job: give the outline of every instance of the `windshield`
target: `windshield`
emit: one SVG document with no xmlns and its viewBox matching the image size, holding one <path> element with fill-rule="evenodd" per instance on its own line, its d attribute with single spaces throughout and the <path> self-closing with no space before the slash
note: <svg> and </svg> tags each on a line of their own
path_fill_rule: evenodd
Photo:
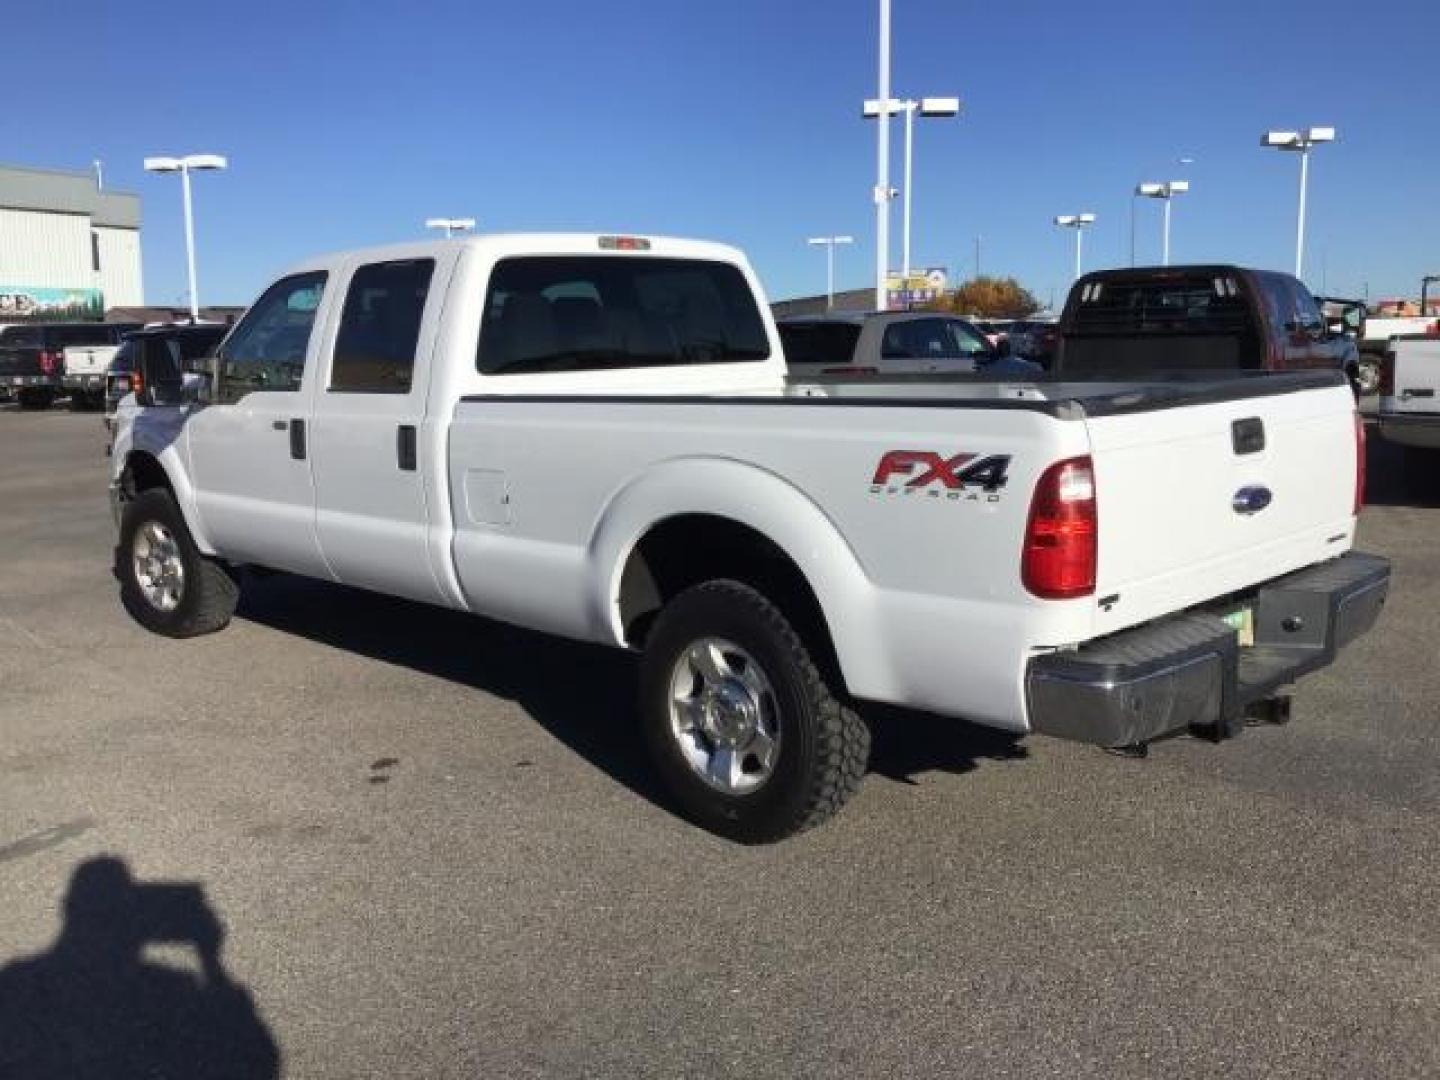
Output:
<svg viewBox="0 0 1440 1080">
<path fill-rule="evenodd" d="M 515 257 L 499 261 L 492 273 L 479 340 L 477 369 L 495 375 L 759 361 L 769 357 L 768 337 L 750 287 L 737 266 L 721 262 L 629 256 Z"/>
</svg>

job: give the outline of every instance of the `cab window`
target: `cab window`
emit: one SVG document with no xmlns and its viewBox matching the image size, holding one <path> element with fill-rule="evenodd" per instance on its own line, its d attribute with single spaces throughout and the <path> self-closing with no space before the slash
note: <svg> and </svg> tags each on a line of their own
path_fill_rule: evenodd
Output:
<svg viewBox="0 0 1440 1080">
<path fill-rule="evenodd" d="M 300 388 L 304 372 L 306 352 L 325 285 L 327 275 L 322 270 L 285 277 L 271 286 L 247 313 L 219 350 L 220 384 L 216 398 L 219 403 L 231 403 L 254 391 L 294 391 Z"/>
<path fill-rule="evenodd" d="M 435 263 L 430 258 L 370 264 L 356 269 L 348 290 L 336 341 L 329 386 L 330 392 L 387 393 L 407 394 L 411 387 L 419 331 Z"/>
</svg>

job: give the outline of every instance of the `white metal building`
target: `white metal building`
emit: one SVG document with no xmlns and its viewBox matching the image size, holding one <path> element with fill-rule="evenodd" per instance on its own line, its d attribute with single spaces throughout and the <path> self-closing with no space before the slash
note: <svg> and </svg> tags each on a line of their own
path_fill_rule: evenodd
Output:
<svg viewBox="0 0 1440 1080">
<path fill-rule="evenodd" d="M 99 189 L 92 174 L 0 165 L 0 322 L 47 317 L 96 317 L 113 306 L 137 306 L 143 303 L 140 237 L 140 196 L 133 194 Z"/>
</svg>

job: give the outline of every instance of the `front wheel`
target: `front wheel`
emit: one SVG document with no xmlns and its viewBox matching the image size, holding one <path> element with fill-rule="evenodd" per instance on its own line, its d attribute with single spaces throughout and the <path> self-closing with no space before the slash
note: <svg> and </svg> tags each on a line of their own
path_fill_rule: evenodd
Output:
<svg viewBox="0 0 1440 1080">
<path fill-rule="evenodd" d="M 658 616 L 648 640 L 641 672 L 641 708 L 647 743 L 661 777 L 686 812 L 701 825 L 724 836 L 750 843 L 776 841 L 817 824 L 834 814 L 858 790 L 868 763 L 870 733 L 862 718 L 833 692 L 803 641 L 781 611 L 753 588 L 736 581 L 716 580 L 693 587 L 673 599 Z"/>
<path fill-rule="evenodd" d="M 121 582 L 122 606 L 145 628 L 163 636 L 183 638 L 214 632 L 228 624 L 238 601 L 238 586 L 222 566 L 200 554 L 172 495 L 162 488 L 144 491 L 126 505 L 121 526 L 116 569 Z"/>
</svg>

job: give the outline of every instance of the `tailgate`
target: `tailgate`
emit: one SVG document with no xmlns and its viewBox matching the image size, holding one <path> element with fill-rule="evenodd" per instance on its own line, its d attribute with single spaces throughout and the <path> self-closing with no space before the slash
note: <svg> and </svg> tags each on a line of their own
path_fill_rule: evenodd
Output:
<svg viewBox="0 0 1440 1080">
<path fill-rule="evenodd" d="M 1357 447 L 1354 398 L 1348 388 L 1339 385 L 1087 419 L 1095 468 L 1100 532 L 1096 632 L 1103 634 L 1223 596 L 1345 552 L 1353 540 Z"/>
<path fill-rule="evenodd" d="M 71 346 L 64 349 L 64 372 L 70 375 L 100 375 L 106 372 L 119 346 L 109 345 L 94 345 L 92 346 Z"/>
<path fill-rule="evenodd" d="M 1385 414 L 1411 414 L 1440 413 L 1440 337 L 1401 338 L 1392 343 L 1394 372 L 1393 377 L 1393 394 L 1384 395 L 1380 403 L 1380 411 Z"/>
</svg>

